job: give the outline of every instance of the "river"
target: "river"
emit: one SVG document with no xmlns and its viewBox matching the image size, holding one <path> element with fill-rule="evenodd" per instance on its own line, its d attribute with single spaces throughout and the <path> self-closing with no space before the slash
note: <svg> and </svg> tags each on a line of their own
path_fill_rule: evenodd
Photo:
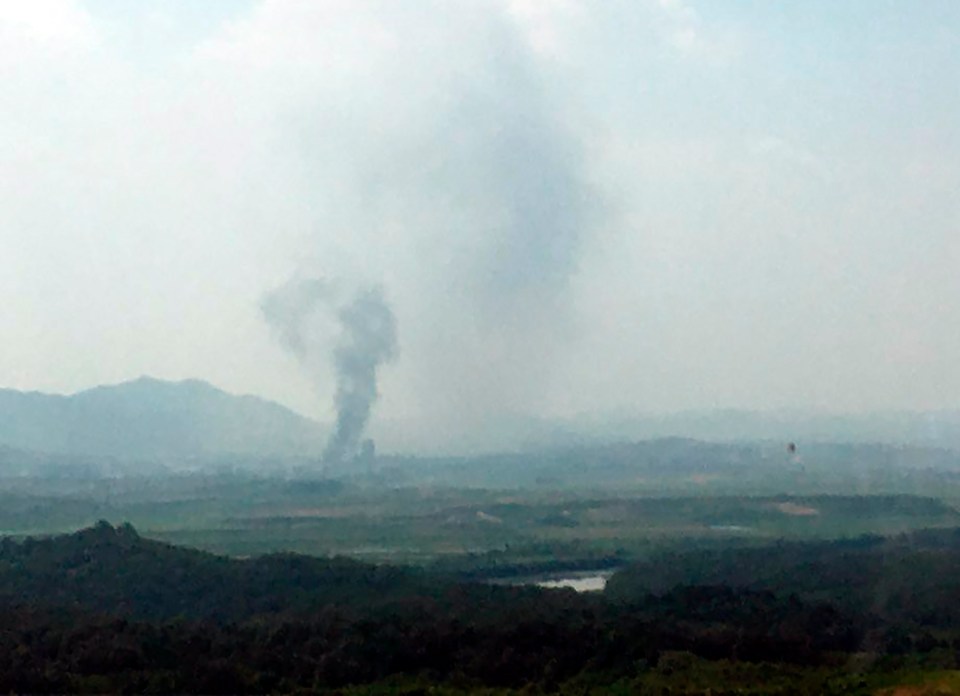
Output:
<svg viewBox="0 0 960 696">
<path fill-rule="evenodd" d="M 560 588 L 569 588 L 579 592 L 595 592 L 603 590 L 608 580 L 614 573 L 615 569 L 595 570 L 573 571 L 555 574 L 502 578 L 491 580 L 496 584 L 523 585 L 535 585 L 539 587 L 555 589 Z"/>
</svg>

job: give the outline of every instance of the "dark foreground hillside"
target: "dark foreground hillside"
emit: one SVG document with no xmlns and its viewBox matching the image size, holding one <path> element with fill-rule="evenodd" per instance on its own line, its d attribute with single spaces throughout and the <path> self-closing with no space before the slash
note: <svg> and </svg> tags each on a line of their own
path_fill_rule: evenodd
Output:
<svg viewBox="0 0 960 696">
<path fill-rule="evenodd" d="M 730 587 L 739 590 L 771 592 L 779 596 L 794 594 L 808 601 L 827 601 L 847 611 L 917 630 L 951 629 L 960 625 L 960 529 L 920 531 L 888 538 L 875 536 L 829 542 L 791 542 L 766 547 L 700 550 L 665 553 L 646 562 L 635 564 L 613 577 L 607 588 L 607 596 L 624 601 L 631 601 L 681 585 Z"/>
<path fill-rule="evenodd" d="M 131 525 L 115 527 L 105 522 L 70 535 L 16 542 L 9 539 L 0 540 L 0 602 L 76 608 L 136 619 L 158 620 L 175 618 L 229 620 L 239 620 L 266 613 L 290 614 L 322 608 L 331 604 L 374 606 L 389 600 L 429 592 L 436 585 L 417 572 L 398 567 L 368 565 L 344 558 L 324 559 L 294 554 L 273 554 L 247 560 L 237 560 L 141 538 Z"/>
<path fill-rule="evenodd" d="M 929 672 L 956 668 L 960 650 L 957 575 L 940 575 L 960 560 L 960 531 L 931 532 L 898 539 L 814 544 L 712 556 L 702 552 L 676 556 L 677 584 L 664 568 L 655 588 L 643 589 L 636 577 L 652 566 L 637 566 L 612 581 L 610 596 L 464 583 L 422 571 L 280 554 L 249 560 L 229 559 L 143 539 L 131 527 L 102 524 L 72 535 L 0 544 L 0 692 L 154 692 L 250 693 L 340 690 L 375 693 L 420 692 L 429 684 L 452 693 L 527 688 L 533 691 L 659 693 L 867 693 Z M 925 615 L 873 601 L 879 586 L 890 597 L 902 596 L 924 574 Z M 744 559 L 740 553 L 752 553 L 744 575 L 759 578 L 755 587 L 728 576 Z M 867 568 L 879 574 L 873 584 L 848 586 Z M 937 558 L 936 565 L 918 565 L 917 553 Z M 690 584 L 697 567 L 708 584 Z"/>
</svg>

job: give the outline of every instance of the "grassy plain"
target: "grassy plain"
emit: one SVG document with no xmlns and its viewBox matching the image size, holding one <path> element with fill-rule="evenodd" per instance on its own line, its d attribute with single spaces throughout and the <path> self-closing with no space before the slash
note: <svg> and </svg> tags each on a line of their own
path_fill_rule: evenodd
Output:
<svg viewBox="0 0 960 696">
<path fill-rule="evenodd" d="M 877 446 L 819 445 L 804 448 L 802 457 L 778 444 L 717 444 L 675 439 L 618 445 L 461 459 L 382 458 L 373 470 L 309 471 L 268 467 L 111 478 L 72 476 L 0 479 L 0 533 L 18 536 L 69 532 L 105 519 L 115 523 L 128 522 L 150 537 L 234 556 L 247 556 L 282 550 L 323 556 L 344 555 L 368 561 L 443 566 L 472 572 L 595 567 L 618 565 L 673 544 L 701 546 L 764 544 L 777 539 L 831 539 L 870 534 L 890 535 L 921 528 L 960 526 L 960 458 L 950 451 Z"/>
<path fill-rule="evenodd" d="M 235 556 L 246 556 L 281 550 L 324 556 L 344 555 L 375 562 L 451 565 L 467 569 L 533 566 L 574 567 L 615 565 L 675 543 L 700 546 L 764 544 L 776 539 L 829 539 L 871 534 L 889 535 L 920 528 L 960 526 L 960 514 L 950 499 L 911 495 L 733 495 L 701 494 L 655 497 L 639 492 L 548 490 L 500 490 L 417 487 L 394 487 L 264 479 L 237 481 L 228 477 L 146 482 L 143 488 L 124 489 L 126 482 L 104 482 L 98 489 L 54 492 L 6 493 L 0 512 L 0 529 L 15 536 L 68 532 L 103 519 L 129 522 L 149 537 Z"/>
<path fill-rule="evenodd" d="M 895 538 L 859 557 L 848 548 L 877 542 L 862 535 L 895 535 L 921 529 L 960 528 L 960 468 L 948 453 L 830 449 L 801 463 L 768 450 L 670 442 L 609 449 L 580 456 L 506 456 L 480 462 L 385 461 L 374 471 L 301 473 L 230 471 L 109 478 L 9 478 L 0 480 L 0 530 L 14 537 L 71 532 L 102 520 L 132 523 L 143 537 L 240 557 L 285 551 L 425 567 L 411 572 L 418 577 L 523 582 L 529 577 L 627 566 L 612 578 L 603 596 L 551 594 L 562 607 L 554 624 L 532 617 L 532 655 L 553 629 L 569 630 L 565 604 L 622 611 L 624 598 L 641 604 L 650 591 L 643 583 L 665 577 L 664 588 L 703 584 L 689 580 L 706 572 L 747 573 L 749 582 L 713 604 L 680 594 L 663 605 L 664 650 L 655 659 L 632 653 L 615 674 L 591 664 L 554 680 L 548 659 L 536 678 L 558 693 L 689 694 L 853 694 L 899 696 L 958 693 L 957 654 L 954 638 L 912 600 L 926 597 L 948 623 L 956 564 L 929 538 L 923 550 L 910 546 L 930 533 Z M 850 623 L 867 638 L 844 648 L 826 647 L 816 662 L 710 652 L 740 640 L 732 632 L 755 605 L 761 641 L 744 645 L 767 646 L 769 624 L 793 630 L 776 611 L 799 621 L 806 616 L 790 594 L 802 589 L 817 601 L 844 602 L 850 616 L 880 620 L 883 610 L 898 611 L 889 626 L 914 628 L 913 619 L 928 622 L 905 637 Z M 484 682 L 460 684 L 455 673 L 438 682 L 428 672 L 402 671 L 375 685 L 350 687 L 342 693 L 504 693 Z M 685 622 L 705 606 L 716 611 L 691 634 L 707 642 L 687 644 L 672 636 L 674 599 Z M 800 625 L 804 635 L 835 635 L 818 624 Z M 779 543 L 853 538 L 857 541 L 826 545 Z M 900 637 L 914 653 L 897 653 Z M 520 589 L 477 585 L 485 592 Z M 854 606 L 859 592 L 870 606 Z M 893 592 L 906 577 L 907 593 Z M 503 624 L 514 630 L 512 614 Z M 462 604 L 473 612 L 476 601 Z"/>
</svg>

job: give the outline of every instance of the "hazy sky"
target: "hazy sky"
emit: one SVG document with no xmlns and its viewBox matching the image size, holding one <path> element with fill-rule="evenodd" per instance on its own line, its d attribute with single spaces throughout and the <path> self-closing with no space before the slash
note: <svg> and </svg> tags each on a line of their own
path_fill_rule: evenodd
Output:
<svg viewBox="0 0 960 696">
<path fill-rule="evenodd" d="M 959 407 L 960 398 L 960 2 L 942 1 L 542 0 L 433 1 L 409 0 L 34 0 L 0 5 L 0 386 L 67 392 L 147 374 L 170 379 L 201 377 L 231 391 L 260 394 L 329 420 L 334 382 L 316 392 L 264 321 L 258 307 L 266 294 L 294 277 L 321 275 L 345 286 L 381 286 L 397 315 L 400 355 L 383 372 L 378 416 L 447 429 L 469 428 L 496 413 L 640 412 L 723 407 L 852 410 Z"/>
</svg>

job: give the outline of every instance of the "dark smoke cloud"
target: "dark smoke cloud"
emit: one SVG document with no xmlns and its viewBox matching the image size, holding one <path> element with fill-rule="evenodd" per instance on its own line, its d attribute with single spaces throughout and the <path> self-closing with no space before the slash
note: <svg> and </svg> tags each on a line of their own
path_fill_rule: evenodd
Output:
<svg viewBox="0 0 960 696">
<path fill-rule="evenodd" d="M 293 354 L 316 383 L 318 362 L 328 356 L 333 345 L 332 358 L 336 382 L 335 397 L 336 423 L 322 456 L 326 463 L 335 464 L 354 459 L 361 453 L 362 438 L 378 395 L 377 374 L 379 366 L 397 357 L 397 331 L 395 318 L 380 287 L 359 288 L 346 301 L 338 287 L 325 279 L 293 279 L 268 295 L 261 304 L 263 315 L 276 332 L 283 346 Z M 323 328 L 333 321 L 336 336 Z"/>
<path fill-rule="evenodd" d="M 373 41 L 362 72 L 343 79 L 352 88 L 344 95 L 318 83 L 318 93 L 290 124 L 287 148 L 309 177 L 317 218 L 314 248 L 305 248 L 344 278 L 374 277 L 389 285 L 404 331 L 403 385 L 409 403 L 397 420 L 418 419 L 432 440 L 440 433 L 455 437 L 484 428 L 486 420 L 539 409 L 549 400 L 559 361 L 579 328 L 572 287 L 600 208 L 590 185 L 580 130 L 565 100 L 567 88 L 553 82 L 522 31 L 495 11 L 431 3 L 418 3 L 389 11 L 383 25 L 396 40 L 384 51 Z M 374 3 L 379 8 L 397 8 L 392 3 Z"/>
<path fill-rule="evenodd" d="M 397 335 L 395 318 L 378 287 L 359 291 L 349 303 L 339 309 L 338 318 L 343 332 L 334 353 L 337 382 L 335 401 L 337 415 L 336 428 L 325 449 L 324 460 L 330 462 L 340 462 L 359 455 L 362 434 L 369 419 L 372 406 L 377 398 L 377 368 L 397 355 Z"/>
</svg>

